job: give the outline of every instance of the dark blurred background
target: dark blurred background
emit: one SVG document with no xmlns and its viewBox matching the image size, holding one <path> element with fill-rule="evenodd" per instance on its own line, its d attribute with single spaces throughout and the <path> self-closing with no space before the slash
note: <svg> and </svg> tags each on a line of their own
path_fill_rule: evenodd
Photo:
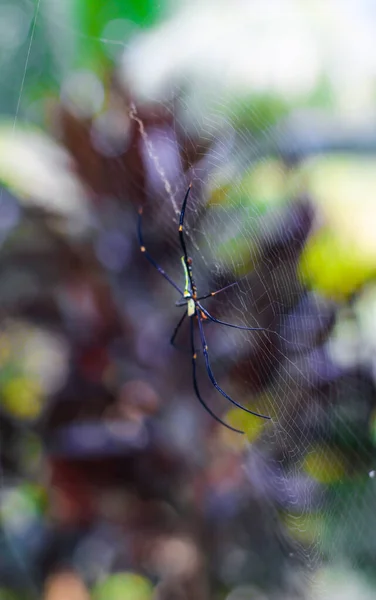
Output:
<svg viewBox="0 0 376 600">
<path fill-rule="evenodd" d="M 376 573 L 376 360 L 376 11 L 373 2 L 355 0 L 299 3 L 293 0 L 183 1 L 0 0 L 0 570 L 0 600 L 44 598 L 48 600 L 207 600 L 373 599 Z M 198 380 L 202 395 L 217 416 L 246 433 L 243 437 L 221 426 L 205 412 L 194 394 L 188 327 L 182 326 L 174 349 L 169 339 L 184 309 L 174 306 L 179 296 L 141 254 L 137 237 L 137 209 L 142 205 L 144 238 L 149 251 L 180 287 L 185 287 L 177 230 L 182 199 L 190 181 L 193 185 L 186 214 L 187 242 L 200 295 L 240 281 L 204 304 L 216 318 L 245 327 L 266 327 L 262 334 L 204 322 L 212 366 L 220 386 L 236 401 L 273 419 L 267 422 L 232 406 L 209 382 L 197 332 Z"/>
</svg>

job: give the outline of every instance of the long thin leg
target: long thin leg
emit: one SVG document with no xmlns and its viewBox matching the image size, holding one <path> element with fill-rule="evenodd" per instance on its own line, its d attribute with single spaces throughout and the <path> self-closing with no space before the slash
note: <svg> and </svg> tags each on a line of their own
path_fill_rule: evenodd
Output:
<svg viewBox="0 0 376 600">
<path fill-rule="evenodd" d="M 224 392 L 217 382 L 214 376 L 211 368 L 208 354 L 207 349 L 207 345 L 203 327 L 200 314 L 197 313 L 198 323 L 202 346 L 205 360 L 206 368 L 209 377 L 212 383 L 217 390 L 227 399 L 233 404 L 239 408 L 255 416 L 266 419 L 271 419 L 271 417 L 257 413 L 246 408 L 234 400 L 228 395 Z"/>
<path fill-rule="evenodd" d="M 185 310 L 183 314 L 175 328 L 172 335 L 170 340 L 170 344 L 174 346 L 174 342 L 178 332 L 187 315 L 187 311 Z"/>
<path fill-rule="evenodd" d="M 159 266 L 157 262 L 153 259 L 146 249 L 143 239 L 142 232 L 142 219 L 143 209 L 141 206 L 138 211 L 139 216 L 138 219 L 138 234 L 140 249 L 147 259 L 159 272 L 183 297 L 184 293 L 183 290 L 169 277 L 162 267 Z"/>
<path fill-rule="evenodd" d="M 201 396 L 198 387 L 196 373 L 196 361 L 197 357 L 194 345 L 194 329 L 193 318 L 190 318 L 190 337 L 191 341 L 192 361 L 192 366 L 193 384 L 196 396 L 201 404 L 208 413 L 218 422 L 222 425 L 231 430 L 244 435 L 243 431 L 230 426 L 219 418 L 209 407 L 204 401 Z"/>
<path fill-rule="evenodd" d="M 248 331 L 257 331 L 269 333 L 277 335 L 280 339 L 289 344 L 296 346 L 296 342 L 289 340 L 276 331 L 261 327 L 249 327 L 236 325 L 225 322 L 214 317 L 197 301 L 198 308 L 204 313 L 208 320 L 231 328 L 243 330 Z M 303 349 L 308 349 L 309 347 L 303 344 L 298 345 Z"/>
<path fill-rule="evenodd" d="M 190 349 L 183 348 L 175 344 L 175 339 L 179 330 L 185 319 L 187 315 L 187 311 L 185 310 L 182 316 L 174 330 L 172 335 L 170 339 L 170 344 L 176 349 L 182 352 L 190 354 L 191 353 Z M 210 323 L 212 321 L 209 320 L 205 321 L 205 325 L 206 324 Z M 201 352 L 200 350 L 196 350 L 196 352 Z M 185 305 L 186 307 L 186 302 Z"/>
<path fill-rule="evenodd" d="M 192 185 L 193 184 L 190 184 L 185 195 L 180 215 L 179 222 L 179 237 L 181 246 L 186 264 L 187 266 L 188 264 L 188 256 L 183 232 L 185 212 L 186 208 L 187 202 Z"/>
<path fill-rule="evenodd" d="M 229 288 L 239 284 L 239 281 L 237 281 L 220 288 L 220 289 L 213 292 L 211 292 L 203 296 L 197 298 L 197 300 L 201 300 L 206 299 L 210 297 L 214 296 L 223 291 Z"/>
<path fill-rule="evenodd" d="M 262 331 L 272 333 L 277 333 L 277 335 L 279 335 L 278 333 L 262 327 L 249 327 L 231 324 L 220 320 L 215 318 L 199 303 L 197 303 L 199 307 L 199 308 L 205 315 L 208 319 L 214 322 L 236 329 L 238 329 L 250 331 Z"/>
<path fill-rule="evenodd" d="M 214 296 L 223 291 L 229 288 L 239 284 L 241 281 L 249 276 L 248 273 L 247 274 L 242 276 L 238 280 L 227 285 L 213 292 L 211 292 L 205 295 L 198 298 L 196 299 L 199 300 L 206 299 L 210 297 Z"/>
</svg>

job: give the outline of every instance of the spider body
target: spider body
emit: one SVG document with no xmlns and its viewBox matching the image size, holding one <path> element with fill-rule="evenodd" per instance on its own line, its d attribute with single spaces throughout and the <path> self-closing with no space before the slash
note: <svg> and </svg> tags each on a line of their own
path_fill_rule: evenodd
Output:
<svg viewBox="0 0 376 600">
<path fill-rule="evenodd" d="M 196 312 L 196 306 L 195 301 L 197 298 L 196 289 L 195 285 L 193 281 L 192 270 L 192 259 L 188 257 L 188 263 L 186 266 L 185 257 L 182 255 L 181 260 L 185 275 L 185 279 L 184 298 L 186 302 L 187 306 L 187 313 L 188 317 L 194 316 Z"/>
<path fill-rule="evenodd" d="M 194 326 L 195 321 L 198 327 L 202 351 L 208 376 L 212 384 L 218 392 L 234 405 L 255 416 L 266 419 L 271 417 L 257 413 L 246 408 L 231 398 L 218 384 L 211 368 L 203 322 L 208 321 L 232 328 L 250 331 L 269 331 L 261 327 L 248 327 L 231 324 L 215 318 L 203 307 L 200 301 L 211 297 L 239 283 L 235 282 L 220 289 L 198 297 L 192 271 L 192 259 L 188 257 L 184 234 L 184 219 L 187 202 L 192 185 L 190 184 L 185 195 L 179 219 L 178 235 L 183 254 L 181 258 L 185 280 L 184 289 L 174 282 L 164 270 L 153 258 L 148 252 L 143 240 L 142 229 L 142 220 L 143 208 L 139 207 L 138 232 L 140 250 L 154 267 L 180 294 L 181 300 L 176 302 L 176 307 L 187 307 L 175 328 L 170 341 L 173 346 L 178 332 L 186 317 L 190 320 L 190 339 L 192 366 L 193 385 L 195 393 L 200 403 L 211 416 L 218 422 L 229 429 L 243 435 L 244 432 L 227 424 L 215 414 L 202 398 L 198 386 L 196 372 L 197 353 L 195 349 Z"/>
</svg>

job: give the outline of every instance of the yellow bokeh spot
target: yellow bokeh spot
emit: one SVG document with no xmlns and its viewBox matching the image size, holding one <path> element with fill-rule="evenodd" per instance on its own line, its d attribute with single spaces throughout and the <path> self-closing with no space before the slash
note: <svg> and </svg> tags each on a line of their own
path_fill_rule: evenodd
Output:
<svg viewBox="0 0 376 600">
<path fill-rule="evenodd" d="M 346 466 L 344 461 L 338 453 L 326 447 L 320 447 L 306 455 L 304 462 L 304 470 L 310 477 L 323 484 L 329 484 L 341 481 L 346 476 Z"/>
<path fill-rule="evenodd" d="M 229 411 L 224 415 L 224 419 L 229 425 L 238 429 L 244 431 L 244 435 L 238 435 L 223 427 L 220 430 L 220 434 L 227 444 L 237 448 L 242 449 L 247 443 L 251 443 L 255 441 L 263 430 L 264 427 L 267 421 L 249 414 L 242 409 L 234 408 Z M 247 408 L 253 409 L 247 405 Z"/>
<path fill-rule="evenodd" d="M 312 158 L 301 168 L 309 187 L 309 191 L 319 206 L 326 222 L 335 235 L 341 236 L 349 245 L 351 249 L 356 248 L 359 256 L 376 261 L 376 239 L 375 235 L 376 221 L 376 161 L 373 156 L 339 155 Z"/>
<path fill-rule="evenodd" d="M 275 159 L 264 160 L 259 162 L 250 169 L 241 182 L 241 188 L 249 198 L 250 204 L 270 206 L 277 204 L 281 204 L 284 200 L 286 196 L 287 173 L 281 162 Z"/>
<path fill-rule="evenodd" d="M 376 262 L 365 258 L 365 256 L 360 254 L 359 250 L 327 229 L 323 229 L 311 237 L 301 257 L 299 268 L 299 273 L 303 281 L 318 291 L 325 295 L 339 299 L 344 298 L 351 294 L 376 274 Z"/>
<path fill-rule="evenodd" d="M 229 184 L 225 184 L 213 189 L 213 190 L 208 201 L 208 206 L 217 205 L 224 205 L 228 204 L 230 191 L 231 189 Z"/>
<path fill-rule="evenodd" d="M 153 593 L 153 587 L 149 580 L 135 573 L 125 572 L 123 573 L 117 573 L 109 576 L 103 581 L 96 585 L 93 592 L 93 596 L 94 600 L 151 600 Z"/>
<path fill-rule="evenodd" d="M 287 514 L 283 515 L 282 519 L 290 535 L 301 543 L 304 544 L 311 544 L 321 537 L 323 532 L 323 522 L 320 514 L 310 513 L 312 514 L 299 514 L 301 515 Z"/>
<path fill-rule="evenodd" d="M 20 376 L 7 381 L 2 388 L 2 402 L 5 409 L 16 418 L 25 419 L 33 419 L 37 417 L 42 409 L 43 401 L 43 394 L 39 383 L 23 376 Z"/>
<path fill-rule="evenodd" d="M 316 233 L 310 240 L 302 257 L 300 268 L 301 275 L 316 289 L 324 294 L 342 299 L 351 294 L 376 274 L 376 161 L 374 157 L 335 154 L 315 157 L 306 160 L 295 174 L 295 187 L 308 193 L 319 209 L 320 218 L 325 222 L 325 228 Z"/>
</svg>

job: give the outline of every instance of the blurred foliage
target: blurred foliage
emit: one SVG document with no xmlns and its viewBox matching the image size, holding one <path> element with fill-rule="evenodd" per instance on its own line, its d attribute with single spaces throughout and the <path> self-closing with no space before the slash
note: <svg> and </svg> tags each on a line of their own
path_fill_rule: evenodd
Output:
<svg viewBox="0 0 376 600">
<path fill-rule="evenodd" d="M 146 579 L 138 575 L 130 573 L 123 573 L 110 576 L 104 581 L 97 585 L 93 593 L 93 600 L 148 600 L 152 598 L 153 592 L 153 587 Z"/>
<path fill-rule="evenodd" d="M 236 16 L 232 5 L 206 6 L 210 25 L 184 35 L 200 14 L 188 6 L 163 30 L 172 3 L 149 0 L 97 4 L 89 0 L 42 2 L 0 2 L 2 38 L 0 122 L 0 298 L 2 325 L 0 344 L 1 523 L 0 600 L 31 597 L 34 582 L 52 600 L 61 592 L 108 600 L 239 598 L 311 598 L 314 593 L 302 573 L 324 562 L 347 561 L 374 577 L 376 420 L 375 162 L 367 136 L 352 138 L 326 125 L 338 108 L 332 80 L 324 69 L 307 89 L 272 88 L 286 65 L 275 53 L 265 66 L 279 72 L 255 71 L 260 87 L 228 88 L 225 70 L 217 69 L 221 80 L 218 111 L 211 120 L 205 112 L 218 101 L 214 78 L 195 77 L 207 56 L 223 25 L 218 15 Z M 169 272 L 180 266 L 172 202 L 179 199 L 193 173 L 196 193 L 187 215 L 190 246 L 205 258 L 201 267 L 208 290 L 229 286 L 224 295 L 209 300 L 216 316 L 269 329 L 261 334 L 226 334 L 206 323 L 217 374 L 250 410 L 266 409 L 274 421 L 266 423 L 213 397 L 213 406 L 233 426 L 246 431 L 242 439 L 208 418 L 194 397 L 190 358 L 168 346 L 177 316 L 167 285 L 141 256 L 137 245 L 135 207 L 145 205 L 147 238 L 157 259 Z M 131 55 L 135 65 L 140 55 L 146 75 L 150 66 L 166 99 L 139 101 L 143 72 L 133 79 L 121 63 L 130 47 L 157 32 L 149 52 Z M 327 573 L 317 570 L 316 575 L 331 590 Z M 368 587 L 357 579 L 354 589 L 368 595 Z M 167 45 L 178 31 L 180 47 Z M 300 83 L 301 63 L 291 82 Z M 212 103 L 200 104 L 206 92 Z M 272 92 L 261 88 L 269 79 Z"/>
<path fill-rule="evenodd" d="M 376 274 L 375 267 L 376 250 L 374 234 L 374 228 L 376 224 L 376 206 L 374 200 L 376 191 L 375 160 L 368 157 L 332 155 L 328 157 L 308 160 L 300 170 L 298 175 L 302 182 L 301 186 L 309 193 L 317 204 L 324 224 L 311 239 L 302 257 L 302 273 L 306 281 L 319 291 L 328 295 L 339 299 L 351 295 Z"/>
<path fill-rule="evenodd" d="M 46 117 L 42 105 L 48 96 L 56 96 L 64 79 L 71 70 L 78 69 L 89 69 L 103 76 L 125 48 L 130 38 L 140 30 L 150 27 L 166 15 L 167 5 L 163 0 L 157 3 L 152 0 L 130 0 L 126 2 L 110 0 L 100 7 L 90 0 L 68 0 L 64 2 L 40 2 L 25 0 L 15 0 L 11 4 L 6 0 L 0 0 L 0 13 L 3 34 L 1 43 L 4 53 L 0 66 L 1 80 L 7 83 L 2 88 L 0 103 L 0 114 L 25 115 L 32 121 L 42 122 Z"/>
<path fill-rule="evenodd" d="M 238 98 L 236 104 L 232 97 L 229 98 L 225 105 L 231 107 L 232 111 L 229 115 L 237 129 L 249 131 L 253 137 L 262 139 L 265 135 L 265 131 L 277 124 L 286 116 L 290 113 L 292 107 L 290 103 L 286 102 L 283 98 L 276 95 L 262 94 L 261 95 L 253 94 L 248 97 Z"/>
<path fill-rule="evenodd" d="M 332 229 L 326 228 L 319 231 L 316 235 L 312 237 L 301 259 L 301 273 L 304 281 L 320 292 L 325 294 L 329 297 L 340 299 L 350 296 L 368 281 L 376 275 L 376 269 L 374 263 L 366 259 L 364 255 L 355 244 L 351 245 L 349 241 L 336 238 L 336 233 Z"/>
<path fill-rule="evenodd" d="M 328 448 L 324 449 L 321 447 L 316 449 L 312 449 L 310 453 L 306 457 L 304 463 L 304 469 L 308 474 L 311 477 L 321 483 L 330 484 L 344 478 L 346 471 L 346 466 L 343 459 L 339 453 Z"/>
<path fill-rule="evenodd" d="M 122 3 L 117 0 L 110 0 L 98 9 L 97 5 L 89 0 L 76 0 L 72 5 L 70 26 L 81 33 L 76 40 L 76 53 L 73 66 L 77 68 L 88 68 L 103 74 L 115 58 L 119 56 L 126 46 L 130 38 L 144 28 L 150 27 L 166 15 L 166 2 L 162 1 L 157 3 L 153 0 L 132 0 Z"/>
</svg>

